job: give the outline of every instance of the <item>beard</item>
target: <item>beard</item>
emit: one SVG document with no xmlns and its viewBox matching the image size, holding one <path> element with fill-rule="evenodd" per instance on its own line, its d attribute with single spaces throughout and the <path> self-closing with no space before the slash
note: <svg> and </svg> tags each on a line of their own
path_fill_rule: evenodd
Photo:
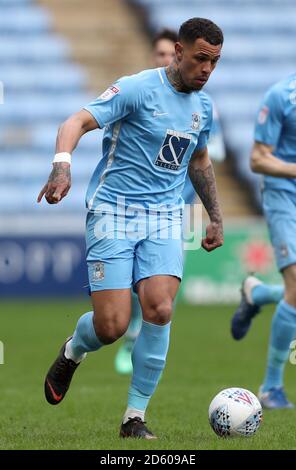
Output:
<svg viewBox="0 0 296 470">
<path fill-rule="evenodd" d="M 173 62 L 171 65 L 166 68 L 167 74 L 169 80 L 176 90 L 185 93 L 190 93 L 196 91 L 200 91 L 206 83 L 194 83 L 193 80 L 191 82 L 186 80 L 187 79 L 184 80 L 182 73 L 179 68 L 176 62 Z"/>
</svg>

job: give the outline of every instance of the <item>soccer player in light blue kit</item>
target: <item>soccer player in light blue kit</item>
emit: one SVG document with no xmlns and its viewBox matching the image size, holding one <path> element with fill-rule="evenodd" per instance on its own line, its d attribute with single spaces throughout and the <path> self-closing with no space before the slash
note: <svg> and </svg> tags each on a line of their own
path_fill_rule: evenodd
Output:
<svg viewBox="0 0 296 470">
<path fill-rule="evenodd" d="M 124 336 L 124 339 L 115 357 L 115 368 L 118 373 L 123 374 L 132 374 L 132 362 L 131 355 L 134 343 L 141 329 L 142 315 L 141 307 L 139 303 L 138 296 L 133 291 L 132 299 L 131 320 L 127 331 Z M 175 31 L 168 29 L 164 29 L 157 34 L 153 40 L 153 62 L 155 67 L 166 67 L 170 65 L 175 56 L 175 45 L 178 40 L 178 36 Z M 225 158 L 225 145 L 219 118 L 215 105 L 213 103 L 213 119 L 207 146 L 210 159 L 215 161 L 222 162 Z M 187 173 L 182 196 L 185 204 L 192 204 L 196 198 L 196 192 Z"/>
<path fill-rule="evenodd" d="M 87 192 L 87 219 L 86 236 L 88 269 L 93 310 L 84 314 L 79 320 L 72 337 L 65 342 L 56 360 L 50 368 L 45 380 L 45 395 L 48 402 L 54 405 L 60 403 L 68 390 L 73 374 L 88 352 L 95 351 L 115 341 L 124 334 L 130 321 L 131 301 L 131 286 L 137 290 L 143 314 L 142 327 L 132 352 L 133 372 L 128 395 L 128 404 L 120 429 L 120 436 L 150 439 L 156 438 L 147 428 L 144 421 L 145 411 L 157 385 L 165 365 L 168 348 L 173 303 L 182 277 L 182 238 L 181 234 L 183 201 L 181 195 L 188 168 L 191 181 L 211 219 L 201 246 L 209 252 L 223 244 L 222 219 L 218 201 L 214 174 L 207 150 L 207 142 L 212 120 L 212 107 L 209 97 L 201 90 L 213 71 L 220 56 L 224 36 L 218 26 L 206 19 L 194 18 L 182 24 L 179 33 L 179 40 L 176 44 L 176 58 L 169 67 L 149 70 L 119 80 L 83 110 L 70 117 L 59 130 L 53 168 L 48 181 L 38 196 L 39 203 L 44 195 L 49 204 L 58 203 L 67 193 L 70 187 L 70 156 L 83 134 L 96 128 L 105 128 L 103 143 L 103 156 L 94 173 Z"/>
<path fill-rule="evenodd" d="M 283 380 L 284 368 L 289 356 L 290 343 L 296 336 L 296 73 L 271 87 L 265 96 L 258 115 L 255 132 L 255 142 L 251 157 L 251 166 L 253 171 L 263 175 L 263 208 L 276 258 L 278 268 L 284 279 L 284 288 L 278 285 L 270 286 L 262 283 L 252 276 L 247 278 L 243 286 L 243 298 L 240 306 L 232 320 L 232 333 L 235 339 L 240 339 L 247 333 L 253 317 L 258 313 L 260 306 L 267 303 L 278 302 L 272 323 L 267 366 L 264 382 L 259 391 L 259 397 L 263 406 L 270 409 L 279 408 L 292 408 L 294 405 L 288 401 L 283 386 Z"/>
</svg>

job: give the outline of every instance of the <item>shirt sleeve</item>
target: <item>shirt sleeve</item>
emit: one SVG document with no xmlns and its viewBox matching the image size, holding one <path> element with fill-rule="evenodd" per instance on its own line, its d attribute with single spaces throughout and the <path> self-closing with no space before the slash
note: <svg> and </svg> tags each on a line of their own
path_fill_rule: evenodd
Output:
<svg viewBox="0 0 296 470">
<path fill-rule="evenodd" d="M 83 108 L 91 113 L 98 123 L 100 128 L 102 128 L 109 124 L 111 124 L 126 117 L 137 109 L 140 99 L 134 77 L 130 76 L 131 77 L 124 77 L 118 80 L 105 91 L 95 100 Z"/>
<path fill-rule="evenodd" d="M 209 139 L 209 135 L 211 130 L 213 118 L 213 107 L 211 102 L 209 98 L 207 101 L 206 110 L 206 121 L 204 126 L 199 135 L 197 144 L 195 150 L 200 150 L 206 147 Z"/>
<path fill-rule="evenodd" d="M 255 141 L 268 145 L 276 146 L 278 142 L 281 133 L 283 122 L 284 115 L 283 108 L 283 99 L 281 94 L 278 89 L 274 88 L 268 91 L 264 98 L 258 113 L 257 118 L 255 129 Z"/>
</svg>

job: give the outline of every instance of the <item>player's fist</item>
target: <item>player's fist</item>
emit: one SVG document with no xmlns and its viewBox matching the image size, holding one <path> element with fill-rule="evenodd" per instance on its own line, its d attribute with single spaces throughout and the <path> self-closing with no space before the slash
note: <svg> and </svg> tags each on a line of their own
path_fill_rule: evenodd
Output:
<svg viewBox="0 0 296 470">
<path fill-rule="evenodd" d="M 40 203 L 44 195 L 49 204 L 56 204 L 62 200 L 67 194 L 71 186 L 71 181 L 70 164 L 65 162 L 62 162 L 53 164 L 53 169 L 49 177 L 48 182 L 44 186 L 38 195 L 37 202 Z"/>
<path fill-rule="evenodd" d="M 220 222 L 211 222 L 206 228 L 206 237 L 202 239 L 202 246 L 205 250 L 209 252 L 223 245 L 224 240 L 223 237 L 223 228 L 222 221 Z"/>
</svg>

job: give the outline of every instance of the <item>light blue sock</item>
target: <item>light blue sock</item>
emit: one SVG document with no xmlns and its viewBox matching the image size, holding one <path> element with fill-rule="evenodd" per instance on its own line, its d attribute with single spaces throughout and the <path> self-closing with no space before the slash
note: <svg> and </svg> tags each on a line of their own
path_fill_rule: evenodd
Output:
<svg viewBox="0 0 296 470">
<path fill-rule="evenodd" d="M 251 293 L 251 297 L 254 304 L 260 306 L 267 304 L 274 303 L 279 303 L 283 299 L 284 295 L 284 286 L 280 285 L 275 285 L 259 284 L 252 289 Z"/>
<path fill-rule="evenodd" d="M 73 337 L 71 341 L 71 349 L 73 353 L 74 357 L 81 357 L 84 353 L 98 350 L 104 345 L 98 338 L 95 331 L 93 323 L 93 311 L 86 313 L 79 318 Z"/>
<path fill-rule="evenodd" d="M 132 311 L 131 318 L 128 329 L 125 334 L 125 339 L 128 341 L 135 341 L 140 331 L 142 322 L 142 312 L 140 303 L 137 294 L 133 292 L 132 295 Z"/>
<path fill-rule="evenodd" d="M 283 384 L 283 378 L 284 368 L 289 355 L 290 344 L 296 335 L 296 308 L 288 304 L 283 300 L 281 300 L 277 307 L 276 311 L 273 317 L 271 331 L 268 355 L 268 361 L 265 379 L 262 389 L 264 393 L 271 388 L 276 387 L 281 387 Z"/>
<path fill-rule="evenodd" d="M 133 374 L 128 396 L 128 408 L 145 411 L 148 405 L 150 399 L 156 388 L 165 365 L 169 344 L 170 327 L 171 322 L 163 326 L 157 325 L 143 321 L 141 330 L 134 347 L 132 355 L 133 369 Z"/>
</svg>

